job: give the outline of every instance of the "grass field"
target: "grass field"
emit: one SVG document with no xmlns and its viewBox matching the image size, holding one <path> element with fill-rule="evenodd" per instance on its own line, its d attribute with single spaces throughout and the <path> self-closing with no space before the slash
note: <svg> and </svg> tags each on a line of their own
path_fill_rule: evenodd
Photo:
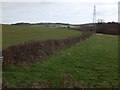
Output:
<svg viewBox="0 0 120 90">
<path fill-rule="evenodd" d="M 70 48 L 67 48 L 64 50 L 55 54 L 55 55 L 47 57 L 41 62 L 34 64 L 30 64 L 26 66 L 22 67 L 13 66 L 13 65 L 3 68 L 3 77 L 6 81 L 8 86 L 11 87 L 27 87 L 28 84 L 33 83 L 38 83 L 38 87 L 40 83 L 49 83 L 49 87 L 58 87 L 63 86 L 61 87 L 66 87 L 70 86 L 74 84 L 81 87 L 100 87 L 107 88 L 114 87 L 118 87 L 118 40 L 117 36 L 107 35 L 103 35 L 98 34 L 100 35 L 95 35 L 83 42 L 77 44 Z M 61 82 L 62 84 L 59 83 Z"/>
<path fill-rule="evenodd" d="M 3 31 L 2 30 L 3 40 L 2 38 L 3 42 L 3 48 L 6 48 L 11 45 L 16 44 L 22 43 L 26 41 L 35 40 L 41 40 L 56 39 L 60 39 L 73 37 L 77 36 L 81 34 L 79 31 L 67 30 L 69 29 L 55 28 L 46 27 L 38 26 L 25 26 L 9 25 L 3 25 L 2 29 Z"/>
</svg>

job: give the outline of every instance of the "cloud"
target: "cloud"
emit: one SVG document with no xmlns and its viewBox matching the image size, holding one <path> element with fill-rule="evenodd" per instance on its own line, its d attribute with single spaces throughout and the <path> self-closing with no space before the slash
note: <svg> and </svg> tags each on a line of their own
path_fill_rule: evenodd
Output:
<svg viewBox="0 0 120 90">
<path fill-rule="evenodd" d="M 3 2 L 40 2 L 45 3 L 49 2 L 47 3 L 56 2 L 60 2 L 58 3 L 63 2 L 61 3 L 70 2 L 75 2 L 79 3 L 77 2 L 84 3 L 118 3 L 120 1 L 118 0 L 0 0 Z"/>
<path fill-rule="evenodd" d="M 32 3 L 26 2 L 20 2 L 22 3 L 16 2 L 4 2 L 3 5 L 3 23 L 11 23 L 20 21 L 35 22 L 56 22 L 61 21 L 59 22 L 76 23 L 81 23 L 92 22 L 93 14 L 93 9 L 94 3 L 51 3 L 44 3 L 41 1 L 40 3 L 36 2 Z M 117 4 L 106 4 L 100 3 L 102 4 L 97 4 L 96 7 L 97 15 L 97 19 L 104 19 L 106 21 L 117 21 L 118 15 L 117 17 L 118 12 L 117 8 Z"/>
<path fill-rule="evenodd" d="M 119 0 L 118 9 L 118 21 L 120 24 L 120 2 Z"/>
</svg>

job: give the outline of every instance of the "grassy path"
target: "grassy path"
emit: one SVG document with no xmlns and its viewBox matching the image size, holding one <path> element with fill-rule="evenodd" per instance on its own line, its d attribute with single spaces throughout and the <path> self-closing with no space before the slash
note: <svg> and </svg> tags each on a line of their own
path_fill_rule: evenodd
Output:
<svg viewBox="0 0 120 90">
<path fill-rule="evenodd" d="M 83 42 L 77 44 L 70 48 L 67 48 L 63 51 L 57 53 L 53 56 L 48 57 L 44 59 L 42 63 L 41 62 L 39 63 L 29 65 L 22 67 L 12 66 L 8 66 L 3 69 L 3 77 L 6 81 L 6 84 L 10 87 L 28 87 L 28 85 L 31 86 L 37 87 L 37 86 L 41 87 L 41 85 L 44 87 L 54 87 L 72 87 L 76 86 L 81 87 L 100 87 L 107 88 L 114 87 L 118 87 L 118 40 L 117 36 L 107 35 L 102 35 L 98 34 L 100 35 L 95 35 L 93 36 L 89 39 Z"/>
</svg>

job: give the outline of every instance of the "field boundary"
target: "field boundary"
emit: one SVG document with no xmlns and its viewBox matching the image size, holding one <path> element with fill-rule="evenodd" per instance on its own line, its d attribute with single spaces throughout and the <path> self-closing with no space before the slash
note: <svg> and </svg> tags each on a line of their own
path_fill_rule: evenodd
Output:
<svg viewBox="0 0 120 90">
<path fill-rule="evenodd" d="M 2 51 L 3 57 L 3 65 L 9 64 L 22 65 L 26 63 L 32 63 L 37 61 L 38 59 L 41 60 L 46 56 L 48 56 L 54 54 L 55 51 L 58 50 L 59 50 L 72 45 L 81 41 L 85 40 L 90 37 L 93 33 L 93 32 L 88 31 L 86 32 L 82 32 L 82 34 L 80 36 L 66 39 L 53 40 L 49 40 L 35 41 L 29 41 L 22 44 L 14 45 L 11 46 L 7 48 Z"/>
</svg>

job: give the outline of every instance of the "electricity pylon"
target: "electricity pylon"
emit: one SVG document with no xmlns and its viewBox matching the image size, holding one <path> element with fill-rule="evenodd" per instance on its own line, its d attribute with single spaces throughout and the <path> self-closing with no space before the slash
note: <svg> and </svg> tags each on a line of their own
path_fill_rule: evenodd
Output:
<svg viewBox="0 0 120 90">
<path fill-rule="evenodd" d="M 93 16 L 93 26 L 96 33 L 96 6 L 94 4 Z"/>
</svg>

